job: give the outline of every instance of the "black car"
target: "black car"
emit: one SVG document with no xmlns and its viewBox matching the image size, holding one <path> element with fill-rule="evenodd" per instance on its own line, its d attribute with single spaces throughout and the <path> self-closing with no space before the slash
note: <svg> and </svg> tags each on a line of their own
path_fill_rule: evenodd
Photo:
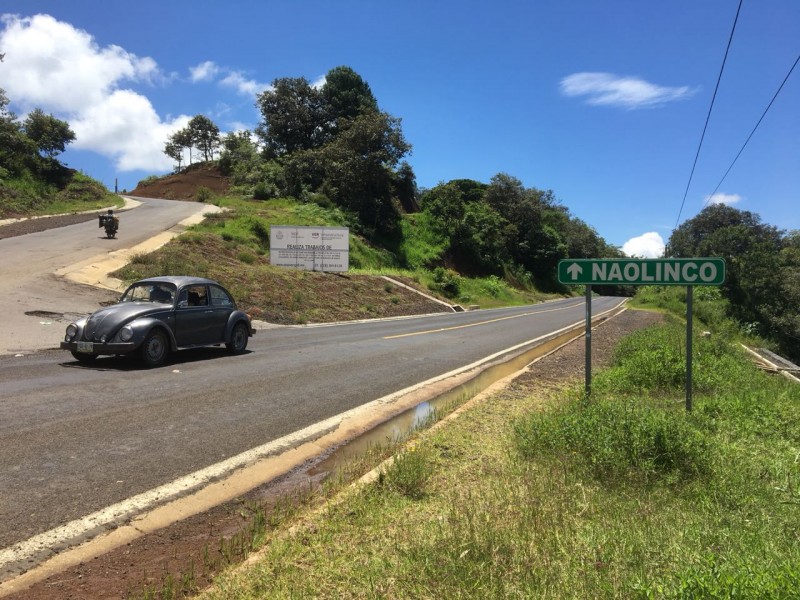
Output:
<svg viewBox="0 0 800 600">
<path fill-rule="evenodd" d="M 230 293 L 217 282 L 203 278 L 183 276 L 165 276 L 145 279 L 133 283 L 125 292 L 117 304 L 102 308 L 90 315 L 72 323 L 67 327 L 65 338 L 60 347 L 71 352 L 76 359 L 82 362 L 90 362 L 100 355 L 125 355 L 138 354 L 149 368 L 164 364 L 170 352 L 185 348 L 224 344 L 232 354 L 241 354 L 246 350 L 248 338 L 255 333 L 248 315 L 238 310 Z"/>
</svg>

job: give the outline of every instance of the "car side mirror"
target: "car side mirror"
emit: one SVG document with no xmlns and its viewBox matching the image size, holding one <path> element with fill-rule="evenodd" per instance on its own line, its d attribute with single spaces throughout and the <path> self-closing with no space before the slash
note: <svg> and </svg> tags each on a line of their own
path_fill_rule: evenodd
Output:
<svg viewBox="0 0 800 600">
<path fill-rule="evenodd" d="M 182 300 L 178 302 L 178 308 L 184 308 L 188 307 L 188 300 Z"/>
</svg>

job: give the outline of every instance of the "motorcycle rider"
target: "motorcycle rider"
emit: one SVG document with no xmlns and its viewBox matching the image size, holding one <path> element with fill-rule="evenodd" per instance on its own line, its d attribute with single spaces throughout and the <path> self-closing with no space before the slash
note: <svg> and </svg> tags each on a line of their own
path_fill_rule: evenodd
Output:
<svg viewBox="0 0 800 600">
<path fill-rule="evenodd" d="M 108 209 L 107 214 L 99 216 L 99 227 L 105 227 L 107 237 L 112 238 L 117 232 L 119 225 L 119 219 L 114 214 L 113 209 Z"/>
</svg>

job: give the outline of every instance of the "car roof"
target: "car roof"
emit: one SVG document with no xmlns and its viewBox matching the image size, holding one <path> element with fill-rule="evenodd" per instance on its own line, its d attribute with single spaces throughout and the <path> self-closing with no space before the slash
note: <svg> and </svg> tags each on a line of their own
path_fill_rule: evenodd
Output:
<svg viewBox="0 0 800 600">
<path fill-rule="evenodd" d="M 151 277 L 136 281 L 133 285 L 140 283 L 166 283 L 173 284 L 179 288 L 186 285 L 209 284 L 220 285 L 216 281 L 204 278 L 191 276 L 159 276 L 155 277 Z"/>
</svg>

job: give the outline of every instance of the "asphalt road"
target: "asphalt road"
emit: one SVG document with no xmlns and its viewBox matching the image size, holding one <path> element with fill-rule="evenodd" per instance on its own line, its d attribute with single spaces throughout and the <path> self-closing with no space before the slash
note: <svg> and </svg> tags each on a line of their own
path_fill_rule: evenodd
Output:
<svg viewBox="0 0 800 600">
<path fill-rule="evenodd" d="M 269 329 L 252 338 L 248 354 L 233 357 L 215 348 L 179 353 L 167 367 L 145 371 L 133 360 L 113 357 L 97 359 L 90 367 L 77 364 L 67 352 L 47 351 L 20 358 L 0 356 L 0 549 L 7 546 L 340 413 L 582 320 L 585 309 L 582 298 L 533 306 L 321 327 Z M 596 314 L 618 303 L 619 299 L 597 298 L 592 307 Z"/>
<path fill-rule="evenodd" d="M 313 327 L 285 327 L 258 331 L 244 356 L 228 356 L 224 349 L 213 348 L 180 352 L 165 367 L 144 371 L 135 360 L 114 357 L 100 358 L 88 366 L 76 363 L 68 353 L 56 350 L 0 354 L 0 559 L 44 533 L 142 494 L 158 490 L 248 451 L 288 437 L 381 398 L 502 353 L 584 319 L 584 300 L 577 298 L 533 306 Z M 50 311 L 83 314 L 97 307 L 97 291 L 54 278 L 52 271 L 124 246 L 141 242 L 153 231 L 173 225 L 198 206 L 190 203 L 151 201 L 123 215 L 120 240 L 103 240 L 95 222 L 0 241 L 0 292 L 27 293 L 1 318 L 0 329 L 13 332 L 25 314 Z M 39 321 L 26 334 L 50 335 L 38 347 L 53 348 L 61 338 L 64 324 L 43 325 Z M 620 303 L 618 298 L 596 298 L 592 309 L 596 315 Z"/>
<path fill-rule="evenodd" d="M 77 264 L 102 260 L 115 251 L 135 246 L 199 213 L 204 205 L 196 203 L 148 199 L 138 199 L 141 204 L 135 208 L 120 213 L 120 230 L 116 239 L 107 239 L 95 220 L 65 227 L 22 236 L 0 239 L 0 296 L 3 300 L 0 312 L 0 355 L 32 352 L 38 350 L 57 347 L 62 338 L 66 325 L 78 315 L 83 315 L 96 310 L 100 301 L 118 297 L 117 293 L 99 291 L 95 288 L 75 284 L 53 274 Z"/>
</svg>

